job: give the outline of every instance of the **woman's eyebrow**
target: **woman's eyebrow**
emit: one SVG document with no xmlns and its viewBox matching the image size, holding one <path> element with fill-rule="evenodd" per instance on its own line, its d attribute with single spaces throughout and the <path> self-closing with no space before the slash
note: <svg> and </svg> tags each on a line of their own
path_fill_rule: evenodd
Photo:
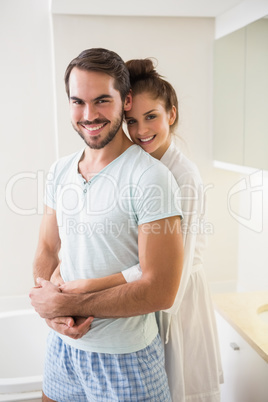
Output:
<svg viewBox="0 0 268 402">
<path fill-rule="evenodd" d="M 157 109 L 153 109 L 149 111 L 144 113 L 143 116 L 144 116 L 151 113 L 155 111 L 157 111 Z"/>
<path fill-rule="evenodd" d="M 154 109 L 150 110 L 144 113 L 143 116 L 145 116 L 155 111 L 157 111 L 157 109 Z M 132 119 L 136 119 L 134 117 L 130 116 L 129 116 L 125 118 L 127 120 Z"/>
</svg>

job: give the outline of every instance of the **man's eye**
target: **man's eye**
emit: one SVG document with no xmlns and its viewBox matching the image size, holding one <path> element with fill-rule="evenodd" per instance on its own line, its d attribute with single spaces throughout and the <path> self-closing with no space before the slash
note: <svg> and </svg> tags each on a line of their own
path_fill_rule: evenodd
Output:
<svg viewBox="0 0 268 402">
<path fill-rule="evenodd" d="M 100 104 L 106 103 L 109 101 L 107 100 L 102 99 L 100 100 L 99 100 L 95 103 Z"/>
<path fill-rule="evenodd" d="M 83 102 L 79 100 L 75 100 L 74 99 L 73 104 L 77 105 L 81 105 L 82 103 Z"/>
</svg>

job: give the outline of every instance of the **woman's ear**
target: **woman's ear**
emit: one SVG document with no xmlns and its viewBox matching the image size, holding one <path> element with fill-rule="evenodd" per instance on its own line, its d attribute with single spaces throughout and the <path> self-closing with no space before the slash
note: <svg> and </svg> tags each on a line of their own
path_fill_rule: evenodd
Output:
<svg viewBox="0 0 268 402">
<path fill-rule="evenodd" d="M 129 93 L 127 96 L 126 96 L 124 104 L 124 111 L 128 111 L 131 110 L 132 106 L 132 94 L 131 89 Z"/>
<path fill-rule="evenodd" d="M 177 112 L 176 109 L 177 108 L 173 105 L 171 110 L 170 113 L 169 121 L 169 125 L 172 126 L 175 121 Z"/>
</svg>

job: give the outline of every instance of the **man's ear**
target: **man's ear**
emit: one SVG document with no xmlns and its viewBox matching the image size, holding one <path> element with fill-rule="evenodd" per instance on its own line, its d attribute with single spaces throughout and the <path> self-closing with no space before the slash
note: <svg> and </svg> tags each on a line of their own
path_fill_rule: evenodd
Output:
<svg viewBox="0 0 268 402">
<path fill-rule="evenodd" d="M 132 106 L 132 92 L 131 89 L 129 93 L 126 97 L 124 103 L 124 111 L 128 111 L 131 110 Z"/>
</svg>

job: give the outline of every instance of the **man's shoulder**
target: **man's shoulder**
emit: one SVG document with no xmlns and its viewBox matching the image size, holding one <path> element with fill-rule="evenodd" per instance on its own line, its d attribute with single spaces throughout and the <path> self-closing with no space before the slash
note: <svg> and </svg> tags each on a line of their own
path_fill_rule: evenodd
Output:
<svg viewBox="0 0 268 402">
<path fill-rule="evenodd" d="M 51 167 L 50 171 L 53 175 L 54 180 L 58 178 L 59 179 L 62 175 L 66 175 L 74 169 L 78 162 L 81 157 L 83 150 L 82 150 L 75 152 L 66 156 L 61 157 L 55 161 Z"/>
<path fill-rule="evenodd" d="M 79 158 L 81 157 L 83 150 L 80 150 L 68 155 L 66 155 L 61 157 L 56 160 L 55 164 L 63 168 L 73 163 Z"/>
<path fill-rule="evenodd" d="M 54 163 L 54 164 L 59 170 L 63 170 L 73 165 L 74 163 L 78 162 L 81 157 L 84 150 L 80 150 L 68 155 L 63 156 L 57 159 Z"/>
</svg>

